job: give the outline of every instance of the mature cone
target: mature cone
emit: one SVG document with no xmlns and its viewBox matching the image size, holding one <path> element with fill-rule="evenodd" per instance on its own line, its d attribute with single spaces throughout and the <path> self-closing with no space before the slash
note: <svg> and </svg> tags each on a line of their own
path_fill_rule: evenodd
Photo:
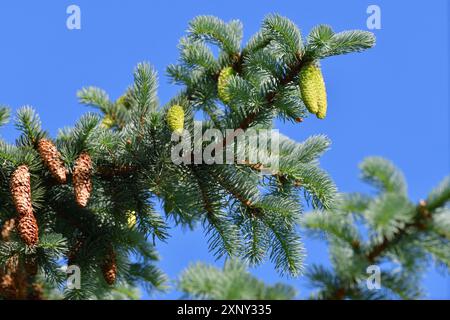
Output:
<svg viewBox="0 0 450 320">
<path fill-rule="evenodd" d="M 309 64 L 301 69 L 300 74 L 300 88 L 303 100 L 306 106 L 310 112 L 316 114 L 318 118 L 322 119 L 325 118 L 327 110 L 327 98 L 325 85 L 323 77 L 320 68 L 313 64 Z"/>
<path fill-rule="evenodd" d="M 7 300 L 12 299 L 16 297 L 17 290 L 13 275 L 18 266 L 13 264 L 18 260 L 14 257 L 8 259 L 5 265 L 5 268 L 0 268 L 0 298 L 7 299 Z"/>
<path fill-rule="evenodd" d="M 182 134 L 184 127 L 184 110 L 182 106 L 178 105 L 173 105 L 168 109 L 166 118 L 167 120 L 168 125 L 172 132 L 174 132 L 180 135 Z"/>
<path fill-rule="evenodd" d="M 54 144 L 50 140 L 46 139 L 40 139 L 38 143 L 38 150 L 41 158 L 46 167 L 47 167 L 52 175 L 58 182 L 62 184 L 66 183 L 66 169 L 62 160 L 61 155 Z"/>
<path fill-rule="evenodd" d="M 92 169 L 92 160 L 89 154 L 83 151 L 79 156 L 75 162 L 74 170 L 73 175 L 73 182 L 76 202 L 82 207 L 86 206 L 91 194 L 92 190 L 92 183 L 91 179 Z"/>
<path fill-rule="evenodd" d="M 25 165 L 21 165 L 13 172 L 11 177 L 10 184 L 10 189 L 13 199 L 16 210 L 19 214 L 21 216 L 29 214 L 33 212 L 31 197 L 31 190 L 30 175 L 28 167 Z"/>
<path fill-rule="evenodd" d="M 27 280 L 26 276 L 19 267 L 19 257 L 16 255 L 10 258 L 6 261 L 4 270 L 0 269 L 0 297 L 8 300 L 17 299 L 25 299 L 27 290 Z"/>
<path fill-rule="evenodd" d="M 75 241 L 73 245 L 71 247 L 67 255 L 67 257 L 68 263 L 67 261 L 68 266 L 75 265 L 76 263 L 77 256 L 79 253 L 84 243 L 84 239 L 82 237 L 78 237 Z"/>
<path fill-rule="evenodd" d="M 115 283 L 117 275 L 117 267 L 115 254 L 113 250 L 111 250 L 111 251 L 106 259 L 102 268 L 103 275 L 105 280 L 109 285 L 113 285 Z"/>
<path fill-rule="evenodd" d="M 26 294 L 27 288 L 27 280 L 26 276 L 22 270 L 19 265 L 19 257 L 17 253 L 6 260 L 4 267 L 0 267 L 0 299 L 12 300 L 13 299 L 24 299 Z M 4 224 L 13 227 L 15 223 L 14 219 L 10 219 Z M 6 242 L 10 240 L 3 238 L 2 240 Z"/>
<path fill-rule="evenodd" d="M 14 274 L 19 272 L 19 256 L 16 254 L 7 259 L 6 263 L 5 264 L 5 269 L 8 274 Z"/>
<path fill-rule="evenodd" d="M 15 219 L 10 219 L 6 221 L 5 222 L 1 231 L 1 239 L 6 242 L 9 241 L 11 233 L 15 227 L 16 223 L 15 224 Z"/>
<path fill-rule="evenodd" d="M 232 67 L 224 67 L 226 68 L 222 69 L 219 75 L 218 80 L 218 88 L 217 86 L 218 91 L 218 95 L 221 100 L 226 104 L 229 103 L 230 99 L 230 95 L 228 93 L 226 89 L 226 87 L 231 76 L 235 73 Z"/>
<path fill-rule="evenodd" d="M 11 274 L 1 274 L 1 270 L 0 272 L 0 298 L 3 298 L 8 300 L 12 299 L 16 299 L 15 298 L 17 294 L 17 289 L 15 284 L 14 279 Z"/>
<path fill-rule="evenodd" d="M 38 235 L 38 225 L 33 213 L 31 211 L 29 214 L 23 215 L 19 218 L 18 226 L 17 229 L 20 236 L 24 243 L 29 246 L 33 246 L 37 243 L 39 238 Z"/>
<path fill-rule="evenodd" d="M 24 300 L 27 296 L 28 287 L 28 283 L 26 274 L 21 270 L 20 270 L 15 273 L 10 275 L 13 277 L 14 285 L 16 290 L 14 299 Z"/>
</svg>

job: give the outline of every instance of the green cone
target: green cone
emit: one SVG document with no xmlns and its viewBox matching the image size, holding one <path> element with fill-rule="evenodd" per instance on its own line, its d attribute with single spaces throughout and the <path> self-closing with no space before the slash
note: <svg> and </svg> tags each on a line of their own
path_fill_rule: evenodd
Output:
<svg viewBox="0 0 450 320">
<path fill-rule="evenodd" d="M 325 118 L 327 110 L 327 97 L 325 85 L 323 77 L 320 68 L 313 64 L 309 64 L 301 69 L 300 74 L 300 83 L 299 83 L 303 101 L 310 112 L 314 114 L 321 119 Z"/>
<path fill-rule="evenodd" d="M 178 105 L 174 105 L 169 108 L 169 109 L 167 113 L 167 122 L 170 129 L 174 132 L 178 134 L 182 134 L 184 127 L 184 110 L 182 106 Z"/>
<path fill-rule="evenodd" d="M 221 100 L 226 104 L 230 101 L 231 97 L 229 95 L 226 90 L 226 87 L 231 76 L 235 74 L 235 73 L 232 67 L 227 67 L 223 69 L 222 69 L 219 75 L 218 82 L 218 95 Z"/>
</svg>

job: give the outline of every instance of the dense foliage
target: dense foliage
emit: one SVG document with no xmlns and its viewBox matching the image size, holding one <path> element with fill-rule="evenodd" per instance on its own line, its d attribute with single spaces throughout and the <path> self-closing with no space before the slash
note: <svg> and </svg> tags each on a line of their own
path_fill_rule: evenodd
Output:
<svg viewBox="0 0 450 320">
<path fill-rule="evenodd" d="M 273 119 L 302 122 L 312 107 L 301 95 L 318 84 L 300 83 L 304 81 L 317 81 L 321 58 L 361 51 L 374 45 L 373 34 L 363 31 L 333 32 L 329 26 L 316 26 L 304 40 L 294 22 L 277 15 L 270 15 L 263 22 L 261 30 L 242 47 L 242 24 L 235 20 L 226 23 L 216 17 L 200 16 L 190 22 L 187 36 L 181 39 L 179 63 L 169 66 L 167 72 L 173 82 L 185 86 L 180 93 L 164 105 L 159 104 L 157 96 L 157 74 L 147 63 L 138 64 L 134 72 L 134 81 L 120 98 L 112 101 L 104 90 L 93 87 L 84 88 L 78 94 L 81 103 L 97 108 L 101 113 L 87 113 L 71 128 L 63 128 L 55 139 L 50 138 L 32 107 L 24 107 L 18 110 L 15 122 L 20 134 L 14 144 L 0 141 L 0 222 L 4 225 L 14 225 L 0 243 L 0 263 L 4 281 L 1 294 L 4 298 L 30 298 L 36 296 L 36 284 L 40 281 L 55 287 L 64 287 L 67 276 L 60 267 L 66 264 L 79 266 L 82 274 L 80 288 L 66 288 L 65 297 L 70 299 L 105 297 L 115 282 L 133 286 L 141 284 L 149 290 L 165 288 L 166 276 L 154 265 L 158 258 L 156 240 L 164 241 L 169 235 L 166 221 L 171 218 L 176 224 L 193 228 L 200 224 L 203 228 L 211 250 L 217 258 L 226 255 L 243 258 L 252 264 L 259 264 L 268 257 L 281 274 L 298 275 L 303 269 L 303 247 L 296 226 L 305 200 L 317 208 L 331 209 L 336 199 L 336 186 L 318 164 L 318 157 L 329 148 L 330 142 L 325 136 L 316 135 L 299 144 L 280 134 L 279 153 L 272 155 L 279 158 L 279 167 L 263 175 L 259 174 L 265 167 L 260 163 L 236 163 L 232 165 L 176 164 L 171 161 L 172 131 L 181 132 L 181 127 L 192 133 L 195 122 L 204 128 L 258 130 L 272 128 Z M 320 119 L 326 115 L 326 92 L 322 82 L 320 96 Z M 316 71 L 314 79 L 299 76 L 302 69 L 313 66 Z M 9 109 L 2 107 L 0 111 L 0 125 L 9 119 Z M 223 142 L 223 147 L 234 146 L 229 135 Z M 260 145 L 250 145 L 250 153 L 255 152 Z M 160 201 L 163 207 L 163 215 L 156 210 Z M 201 114 L 202 120 L 194 121 L 194 114 Z"/>
</svg>

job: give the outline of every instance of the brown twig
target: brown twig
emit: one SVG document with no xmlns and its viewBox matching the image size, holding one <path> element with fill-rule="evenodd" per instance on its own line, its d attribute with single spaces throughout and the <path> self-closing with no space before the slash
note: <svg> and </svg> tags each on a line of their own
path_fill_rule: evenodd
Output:
<svg viewBox="0 0 450 320">
<path fill-rule="evenodd" d="M 255 207 L 251 200 L 250 200 L 246 198 L 231 187 L 230 187 L 228 183 L 218 175 L 214 173 L 210 172 L 210 173 L 217 181 L 223 189 L 224 189 L 231 195 L 239 201 L 245 206 L 249 208 L 250 209 L 254 209 Z"/>
</svg>

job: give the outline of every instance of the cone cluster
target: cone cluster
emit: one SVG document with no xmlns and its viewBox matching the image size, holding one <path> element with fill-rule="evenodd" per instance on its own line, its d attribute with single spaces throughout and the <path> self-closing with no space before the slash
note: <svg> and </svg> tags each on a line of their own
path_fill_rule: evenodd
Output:
<svg viewBox="0 0 450 320">
<path fill-rule="evenodd" d="M 327 110 L 327 97 L 324 79 L 323 78 L 322 73 L 319 67 L 313 64 L 309 64 L 301 69 L 300 74 L 300 87 L 302 98 L 307 108 L 311 113 L 315 114 L 320 119 L 325 118 Z"/>
<path fill-rule="evenodd" d="M 104 264 L 102 268 L 103 276 L 105 280 L 109 285 L 113 285 L 115 283 L 117 275 L 117 268 L 115 252 L 112 249 L 104 261 Z"/>
<path fill-rule="evenodd" d="M 38 151 L 42 160 L 44 164 L 49 170 L 52 175 L 58 182 L 62 184 L 66 183 L 66 169 L 62 160 L 61 155 L 54 144 L 50 140 L 46 139 L 40 139 L 38 143 Z"/>
<path fill-rule="evenodd" d="M 25 165 L 21 165 L 12 174 L 10 182 L 10 188 L 16 210 L 19 215 L 17 229 L 22 240 L 30 247 L 38 243 L 38 225 L 33 212 L 31 196 L 31 186 L 29 168 Z"/>
<path fill-rule="evenodd" d="M 235 73 L 232 67 L 227 67 L 223 69 L 222 69 L 219 75 L 218 80 L 218 88 L 217 86 L 218 93 L 218 97 L 226 104 L 230 102 L 231 98 L 226 89 L 226 88 L 231 77 Z"/>
<path fill-rule="evenodd" d="M 77 204 L 82 207 L 86 207 L 92 191 L 92 182 L 91 178 L 92 172 L 92 160 L 90 156 L 87 152 L 82 152 L 77 159 L 75 163 L 73 174 L 73 182 L 75 197 Z"/>
<path fill-rule="evenodd" d="M 8 259 L 5 265 L 5 269 L 0 269 L 0 297 L 7 300 L 11 300 L 36 299 L 42 299 L 42 291 L 40 296 L 36 295 L 35 287 L 36 283 L 30 285 L 29 283 L 30 279 L 24 269 L 19 267 L 19 259 L 17 255 Z"/>
<path fill-rule="evenodd" d="M 183 131 L 184 127 L 184 110 L 182 106 L 178 105 L 173 105 L 168 109 L 166 117 L 168 126 L 172 132 L 176 133 L 181 135 Z"/>
</svg>

